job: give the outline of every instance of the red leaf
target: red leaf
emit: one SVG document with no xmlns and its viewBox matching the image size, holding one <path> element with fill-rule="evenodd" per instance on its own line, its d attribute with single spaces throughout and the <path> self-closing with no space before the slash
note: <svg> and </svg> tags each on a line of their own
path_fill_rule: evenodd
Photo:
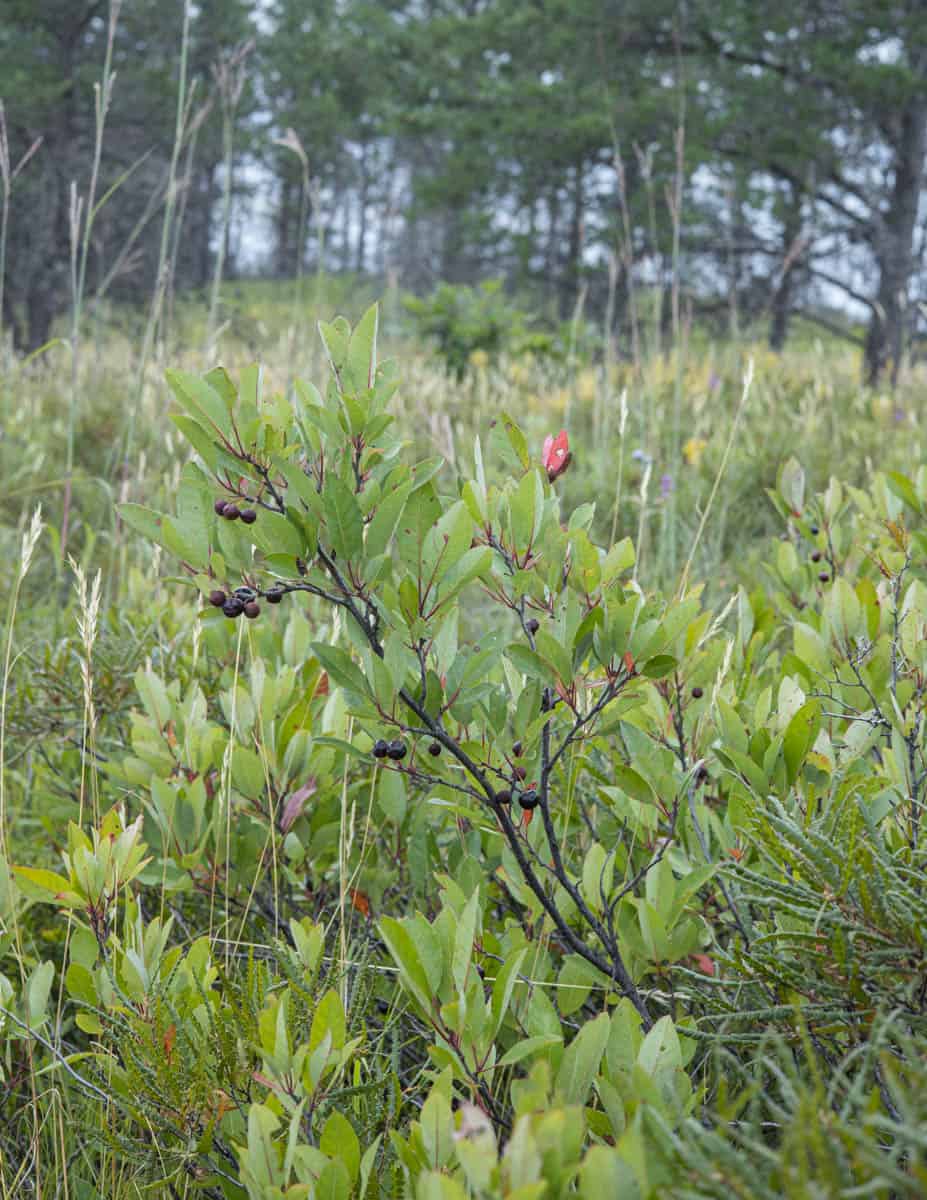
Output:
<svg viewBox="0 0 927 1200">
<path fill-rule="evenodd" d="M 366 894 L 353 887 L 350 891 L 351 902 L 353 907 L 364 916 L 369 918 L 371 911 L 371 907 L 369 899 Z"/>
<path fill-rule="evenodd" d="M 548 478 L 551 483 L 559 477 L 568 467 L 573 459 L 569 449 L 568 433 L 562 429 L 556 437 L 548 436 L 544 442 L 542 452 L 542 462 L 548 474 Z"/>
<path fill-rule="evenodd" d="M 710 977 L 714 977 L 715 973 L 715 965 L 712 959 L 708 955 L 699 953 L 691 956 L 698 970 Z"/>
<path fill-rule="evenodd" d="M 317 791 L 317 784 L 315 778 L 311 778 L 304 786 L 288 796 L 280 821 L 281 832 L 287 833 L 302 813 L 306 802 Z"/>
</svg>

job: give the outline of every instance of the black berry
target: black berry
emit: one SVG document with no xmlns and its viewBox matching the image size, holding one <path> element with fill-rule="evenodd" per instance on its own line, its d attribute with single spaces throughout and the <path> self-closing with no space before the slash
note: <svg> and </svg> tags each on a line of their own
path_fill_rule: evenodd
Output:
<svg viewBox="0 0 927 1200">
<path fill-rule="evenodd" d="M 527 772 L 525 766 L 517 766 L 514 770 L 514 774 L 516 778 L 520 780 L 524 780 L 526 776 Z"/>
<path fill-rule="evenodd" d="M 265 598 L 268 603 L 273 604 L 278 604 L 281 602 L 284 593 L 279 588 L 273 588 L 266 593 Z"/>
<path fill-rule="evenodd" d="M 244 614 L 248 619 L 256 619 L 260 614 L 260 606 L 253 600 L 246 603 L 243 608 Z"/>
<path fill-rule="evenodd" d="M 224 513 L 225 508 L 228 502 L 225 499 L 221 498 L 214 501 L 214 510 L 216 514 L 222 516 Z"/>
<path fill-rule="evenodd" d="M 820 531 L 818 525 L 810 525 L 810 532 L 813 536 L 817 536 Z"/>
<path fill-rule="evenodd" d="M 521 741 L 516 741 L 512 747 L 512 755 L 517 758 L 521 756 L 523 752 L 523 747 Z"/>
<path fill-rule="evenodd" d="M 822 571 L 818 576 L 818 579 L 823 583 L 829 582 L 829 576 L 827 572 Z"/>
<path fill-rule="evenodd" d="M 224 518 L 228 520 L 234 520 L 238 519 L 240 515 L 240 511 L 235 504 L 230 503 L 225 506 L 223 513 Z"/>
<path fill-rule="evenodd" d="M 698 768 L 695 777 L 696 784 L 700 785 L 707 781 L 709 777 L 709 773 L 706 767 L 703 765 Z"/>
<path fill-rule="evenodd" d="M 703 688 L 696 686 L 692 688 L 691 694 L 694 699 L 699 699 L 703 697 L 704 693 Z"/>
<path fill-rule="evenodd" d="M 407 755 L 407 747 L 404 741 L 397 739 L 389 743 L 387 753 L 391 760 L 398 761 L 402 760 Z"/>
<path fill-rule="evenodd" d="M 225 592 L 219 589 L 211 591 L 208 598 L 210 604 L 216 607 L 223 607 L 227 598 Z"/>
<path fill-rule="evenodd" d="M 377 739 L 374 744 L 372 750 L 374 757 L 381 759 L 386 757 L 389 749 L 388 744 L 384 739 Z"/>
<path fill-rule="evenodd" d="M 537 807 L 539 803 L 539 798 L 535 789 L 531 788 L 522 793 L 519 797 L 519 802 L 522 809 L 529 811 Z"/>
<path fill-rule="evenodd" d="M 534 635 L 539 630 L 540 624 L 536 618 L 531 618 L 526 622 L 525 627 L 529 634 Z"/>
<path fill-rule="evenodd" d="M 226 601 L 222 607 L 223 613 L 228 617 L 234 619 L 241 615 L 244 610 L 244 605 L 237 599 L 231 598 Z"/>
<path fill-rule="evenodd" d="M 812 562 L 820 562 L 822 558 L 822 554 L 820 550 L 815 550 L 810 557 Z"/>
<path fill-rule="evenodd" d="M 240 515 L 242 522 L 248 525 L 253 524 L 257 519 L 257 514 L 255 510 L 249 508 L 241 511 Z"/>
<path fill-rule="evenodd" d="M 510 790 L 506 789 L 497 793 L 497 802 L 503 805 L 510 805 L 512 800 L 512 794 Z"/>
<path fill-rule="evenodd" d="M 441 745 L 437 742 L 432 742 L 428 748 L 428 753 L 433 757 L 438 757 L 441 752 Z"/>
</svg>

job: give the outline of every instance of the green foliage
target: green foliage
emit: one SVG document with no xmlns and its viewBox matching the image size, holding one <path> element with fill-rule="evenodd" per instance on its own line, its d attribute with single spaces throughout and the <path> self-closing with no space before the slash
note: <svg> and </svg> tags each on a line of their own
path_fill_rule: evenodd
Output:
<svg viewBox="0 0 927 1200">
<path fill-rule="evenodd" d="M 10 750 L 3 781 L 18 803 L 0 870 L 0 1015 L 4 1160 L 25 1161 L 32 1136 L 52 1163 L 61 1137 L 80 1154 L 62 1168 L 76 1192 L 122 1195 L 192 1187 L 224 1197 L 550 1196 L 905 1195 L 922 1193 L 927 903 L 923 900 L 927 612 L 927 469 L 871 475 L 865 488 L 833 480 L 817 494 L 809 466 L 786 458 L 768 492 L 781 533 L 765 545 L 749 582 L 716 606 L 701 585 L 663 595 L 642 585 L 631 539 L 603 544 L 590 492 L 571 508 L 579 467 L 550 482 L 535 434 L 504 411 L 459 468 L 413 453 L 394 365 L 379 358 L 379 312 L 371 308 L 353 330 L 342 318 L 321 326 L 329 379 L 279 394 L 259 368 L 170 373 L 175 426 L 194 450 L 170 489 L 122 507 L 123 529 L 182 566 L 179 579 L 133 567 L 119 611 L 100 616 L 100 662 L 88 667 L 86 594 L 79 640 L 62 639 L 8 699 Z M 69 742 L 31 711 L 66 684 L 70 663 L 79 666 L 78 699 L 59 703 Z M 209 600 L 216 590 L 260 610 L 230 616 Z M 217 513 L 217 500 L 257 513 L 248 522 Z M 119 655 L 121 622 L 137 631 Z"/>
<path fill-rule="evenodd" d="M 413 315 L 419 335 L 434 341 L 437 350 L 449 369 L 460 379 L 471 366 L 489 362 L 507 349 L 517 352 L 521 348 L 545 352 L 551 347 L 552 340 L 539 334 L 528 334 L 528 317 L 512 305 L 503 292 L 501 280 L 486 281 L 477 287 L 443 284 L 428 298 L 407 297 L 405 302 L 407 310 Z"/>
</svg>

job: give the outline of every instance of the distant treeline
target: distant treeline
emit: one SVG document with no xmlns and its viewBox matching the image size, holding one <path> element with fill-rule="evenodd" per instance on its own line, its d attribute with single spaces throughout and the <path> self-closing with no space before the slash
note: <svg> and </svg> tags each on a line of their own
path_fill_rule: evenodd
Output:
<svg viewBox="0 0 927 1200">
<path fill-rule="evenodd" d="M 273 195 L 265 268 L 285 277 L 315 266 L 381 275 L 416 290 L 495 276 L 563 316 L 582 298 L 627 344 L 644 321 L 679 325 L 694 310 L 739 329 L 763 321 L 773 346 L 782 346 L 795 312 L 827 323 L 826 309 L 848 300 L 864 339 L 869 378 L 896 371 L 926 300 L 924 185 L 927 148 L 927 5 L 921 0 L 519 0 L 128 0 L 0 0 L 0 93 L 7 138 L 0 145 L 5 253 L 3 323 L 22 349 L 42 344 L 75 291 L 136 302 L 159 293 L 165 312 L 174 289 L 203 286 L 216 277 L 216 256 L 235 271 L 240 232 L 252 219 L 257 183 Z"/>
</svg>

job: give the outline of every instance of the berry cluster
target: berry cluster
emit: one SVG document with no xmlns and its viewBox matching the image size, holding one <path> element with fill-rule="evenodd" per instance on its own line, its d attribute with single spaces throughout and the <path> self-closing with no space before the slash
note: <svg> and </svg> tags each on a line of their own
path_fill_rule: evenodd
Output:
<svg viewBox="0 0 927 1200">
<path fill-rule="evenodd" d="M 820 564 L 823 558 L 823 553 L 819 548 L 815 548 L 810 555 L 810 559 L 813 564 Z M 817 578 L 822 583 L 826 583 L 830 581 L 830 576 L 827 570 L 822 569 L 818 574 Z M 819 526 L 813 523 L 809 528 L 810 536 L 817 537 L 820 532 Z"/>
<path fill-rule="evenodd" d="M 510 805 L 515 798 L 523 810 L 530 811 L 537 807 L 540 801 L 536 788 L 532 786 L 518 793 L 506 788 L 496 793 L 496 798 L 499 804 L 506 806 Z"/>
<path fill-rule="evenodd" d="M 240 509 L 234 502 L 220 498 L 215 501 L 214 510 L 218 516 L 231 521 L 240 519 L 246 525 L 253 524 L 257 519 L 257 511 L 251 508 Z"/>
<path fill-rule="evenodd" d="M 406 755 L 408 751 L 406 743 L 399 738 L 389 742 L 383 739 L 378 739 L 374 744 L 372 751 L 373 755 L 378 759 L 389 758 L 394 761 L 401 761 Z"/>
<path fill-rule="evenodd" d="M 257 602 L 257 593 L 254 589 L 247 587 L 241 587 L 236 589 L 228 596 L 225 591 L 219 589 L 212 591 L 209 595 L 209 603 L 222 610 L 225 616 L 234 619 L 242 615 L 250 619 L 256 619 L 260 614 L 260 607 Z"/>
<path fill-rule="evenodd" d="M 256 619 L 262 610 L 257 602 L 261 595 L 271 605 L 279 604 L 286 593 L 284 587 L 278 584 L 262 593 L 253 588 L 245 586 L 237 588 L 230 594 L 221 589 L 216 589 L 209 593 L 208 599 L 210 604 L 222 610 L 225 616 L 234 619 L 243 615 L 249 619 Z"/>
</svg>

